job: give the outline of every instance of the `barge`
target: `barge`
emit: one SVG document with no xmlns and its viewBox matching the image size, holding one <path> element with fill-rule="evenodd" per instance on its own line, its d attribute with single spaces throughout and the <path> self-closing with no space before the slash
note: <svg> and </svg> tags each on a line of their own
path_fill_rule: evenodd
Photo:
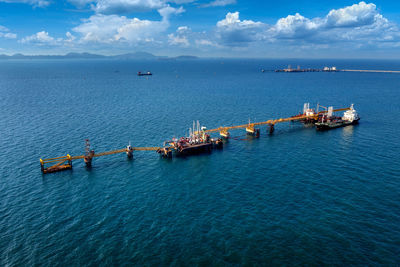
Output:
<svg viewBox="0 0 400 267">
<path fill-rule="evenodd" d="M 173 152 L 177 156 L 185 156 L 203 153 L 208 152 L 215 148 L 223 148 L 223 142 L 221 138 L 215 139 L 210 137 L 210 135 L 206 133 L 206 127 L 200 127 L 199 121 L 197 121 L 197 129 L 195 126 L 195 122 L 193 122 L 193 128 L 189 128 L 189 137 L 182 137 L 178 139 L 174 138 L 172 140 L 164 142 L 164 147 L 156 151 L 163 157 L 172 157 Z"/>
</svg>

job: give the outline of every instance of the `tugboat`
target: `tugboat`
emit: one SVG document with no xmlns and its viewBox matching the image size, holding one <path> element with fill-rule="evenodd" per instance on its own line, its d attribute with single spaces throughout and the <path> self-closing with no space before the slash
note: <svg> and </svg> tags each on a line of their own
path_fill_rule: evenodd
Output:
<svg viewBox="0 0 400 267">
<path fill-rule="evenodd" d="M 149 71 L 148 71 L 144 73 L 143 73 L 139 71 L 137 74 L 139 76 L 150 76 L 153 74 Z"/>
<path fill-rule="evenodd" d="M 214 148 L 222 148 L 223 143 L 221 138 L 215 139 L 211 138 L 209 134 L 206 133 L 206 127 L 200 127 L 199 121 L 197 121 L 197 129 L 195 126 L 195 122 L 193 122 L 193 128 L 189 128 L 189 137 L 182 137 L 179 139 L 174 138 L 170 141 L 164 142 L 164 148 L 162 148 L 157 151 L 161 156 L 168 157 L 172 157 L 172 151 L 175 151 L 175 156 L 183 156 L 197 154 L 206 152 L 210 152 Z"/>
<path fill-rule="evenodd" d="M 327 130 L 335 128 L 342 127 L 349 125 L 357 124 L 359 122 L 360 118 L 355 109 L 353 103 L 350 108 L 350 109 L 345 112 L 344 113 L 343 117 L 337 117 L 332 115 L 333 107 L 329 107 L 328 109 L 328 113 L 320 116 L 318 122 L 314 124 L 316 125 L 316 130 Z"/>
</svg>

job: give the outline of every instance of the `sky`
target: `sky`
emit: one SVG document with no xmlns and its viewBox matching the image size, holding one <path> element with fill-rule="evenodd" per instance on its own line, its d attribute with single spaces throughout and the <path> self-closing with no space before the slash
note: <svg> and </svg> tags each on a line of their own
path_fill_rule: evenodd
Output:
<svg viewBox="0 0 400 267">
<path fill-rule="evenodd" d="M 0 0 L 0 54 L 11 55 L 17 53 L 33 55 L 65 54 L 71 52 L 86 52 L 109 55 L 143 51 L 163 56 L 193 55 L 203 57 L 289 58 L 377 58 L 400 59 L 400 1 L 396 0 L 355 1 L 337 0 L 273 0 L 99 0 Z"/>
</svg>

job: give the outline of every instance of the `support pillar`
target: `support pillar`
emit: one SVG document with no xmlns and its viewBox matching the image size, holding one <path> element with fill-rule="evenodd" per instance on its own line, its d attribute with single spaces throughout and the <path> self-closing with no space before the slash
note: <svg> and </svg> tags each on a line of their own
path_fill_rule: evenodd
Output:
<svg viewBox="0 0 400 267">
<path fill-rule="evenodd" d="M 225 130 L 221 130 L 223 131 L 220 131 L 220 136 L 226 139 L 229 139 L 230 135 L 231 134 L 227 131 Z"/>
<path fill-rule="evenodd" d="M 274 131 L 274 124 L 270 124 L 269 127 L 270 125 L 269 130 L 269 134 L 272 134 Z"/>
<path fill-rule="evenodd" d="M 44 173 L 44 164 L 42 159 L 40 159 L 41 169 L 42 173 Z"/>
<path fill-rule="evenodd" d="M 90 154 L 85 155 L 84 160 L 84 161 L 86 165 L 86 167 L 90 168 L 92 165 L 92 161 L 94 154 L 94 150 L 92 150 L 88 153 Z"/>
<path fill-rule="evenodd" d="M 72 168 L 72 159 L 70 155 L 68 153 L 67 155 L 68 163 L 69 163 L 71 170 Z"/>
<path fill-rule="evenodd" d="M 130 146 L 132 145 L 128 145 L 126 149 L 126 153 L 128 158 L 131 159 L 133 158 L 133 153 L 134 149 Z"/>
<path fill-rule="evenodd" d="M 87 167 L 90 168 L 92 165 L 92 159 L 95 153 L 94 154 L 94 150 L 91 150 L 90 147 L 90 143 L 89 139 L 86 139 L 85 142 L 85 154 L 84 161 Z"/>
</svg>

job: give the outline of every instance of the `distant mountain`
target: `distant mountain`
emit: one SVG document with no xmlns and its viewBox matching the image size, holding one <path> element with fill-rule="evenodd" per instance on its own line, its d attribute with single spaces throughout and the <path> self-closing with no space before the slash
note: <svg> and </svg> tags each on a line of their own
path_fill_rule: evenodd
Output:
<svg viewBox="0 0 400 267">
<path fill-rule="evenodd" d="M 144 52 L 136 52 L 134 53 L 129 53 L 113 56 L 110 57 L 117 59 L 135 59 L 144 60 L 153 59 L 157 59 L 158 57 L 150 53 Z"/>
<path fill-rule="evenodd" d="M 86 53 L 69 53 L 64 56 L 66 58 L 105 58 L 106 56 L 96 54 Z"/>
<path fill-rule="evenodd" d="M 65 55 L 24 55 L 20 53 L 15 54 L 10 56 L 4 54 L 0 55 L 0 60 L 5 59 L 113 59 L 124 60 L 122 59 L 131 60 L 190 60 L 197 59 L 198 57 L 186 55 L 176 57 L 156 56 L 150 53 L 144 52 L 139 52 L 129 53 L 111 56 L 106 56 L 97 54 L 85 53 L 87 52 L 81 53 L 76 53 L 72 52 Z"/>
<path fill-rule="evenodd" d="M 183 55 L 181 56 L 174 57 L 176 58 L 174 59 L 181 60 L 194 60 L 199 58 L 197 56 Z"/>
</svg>

